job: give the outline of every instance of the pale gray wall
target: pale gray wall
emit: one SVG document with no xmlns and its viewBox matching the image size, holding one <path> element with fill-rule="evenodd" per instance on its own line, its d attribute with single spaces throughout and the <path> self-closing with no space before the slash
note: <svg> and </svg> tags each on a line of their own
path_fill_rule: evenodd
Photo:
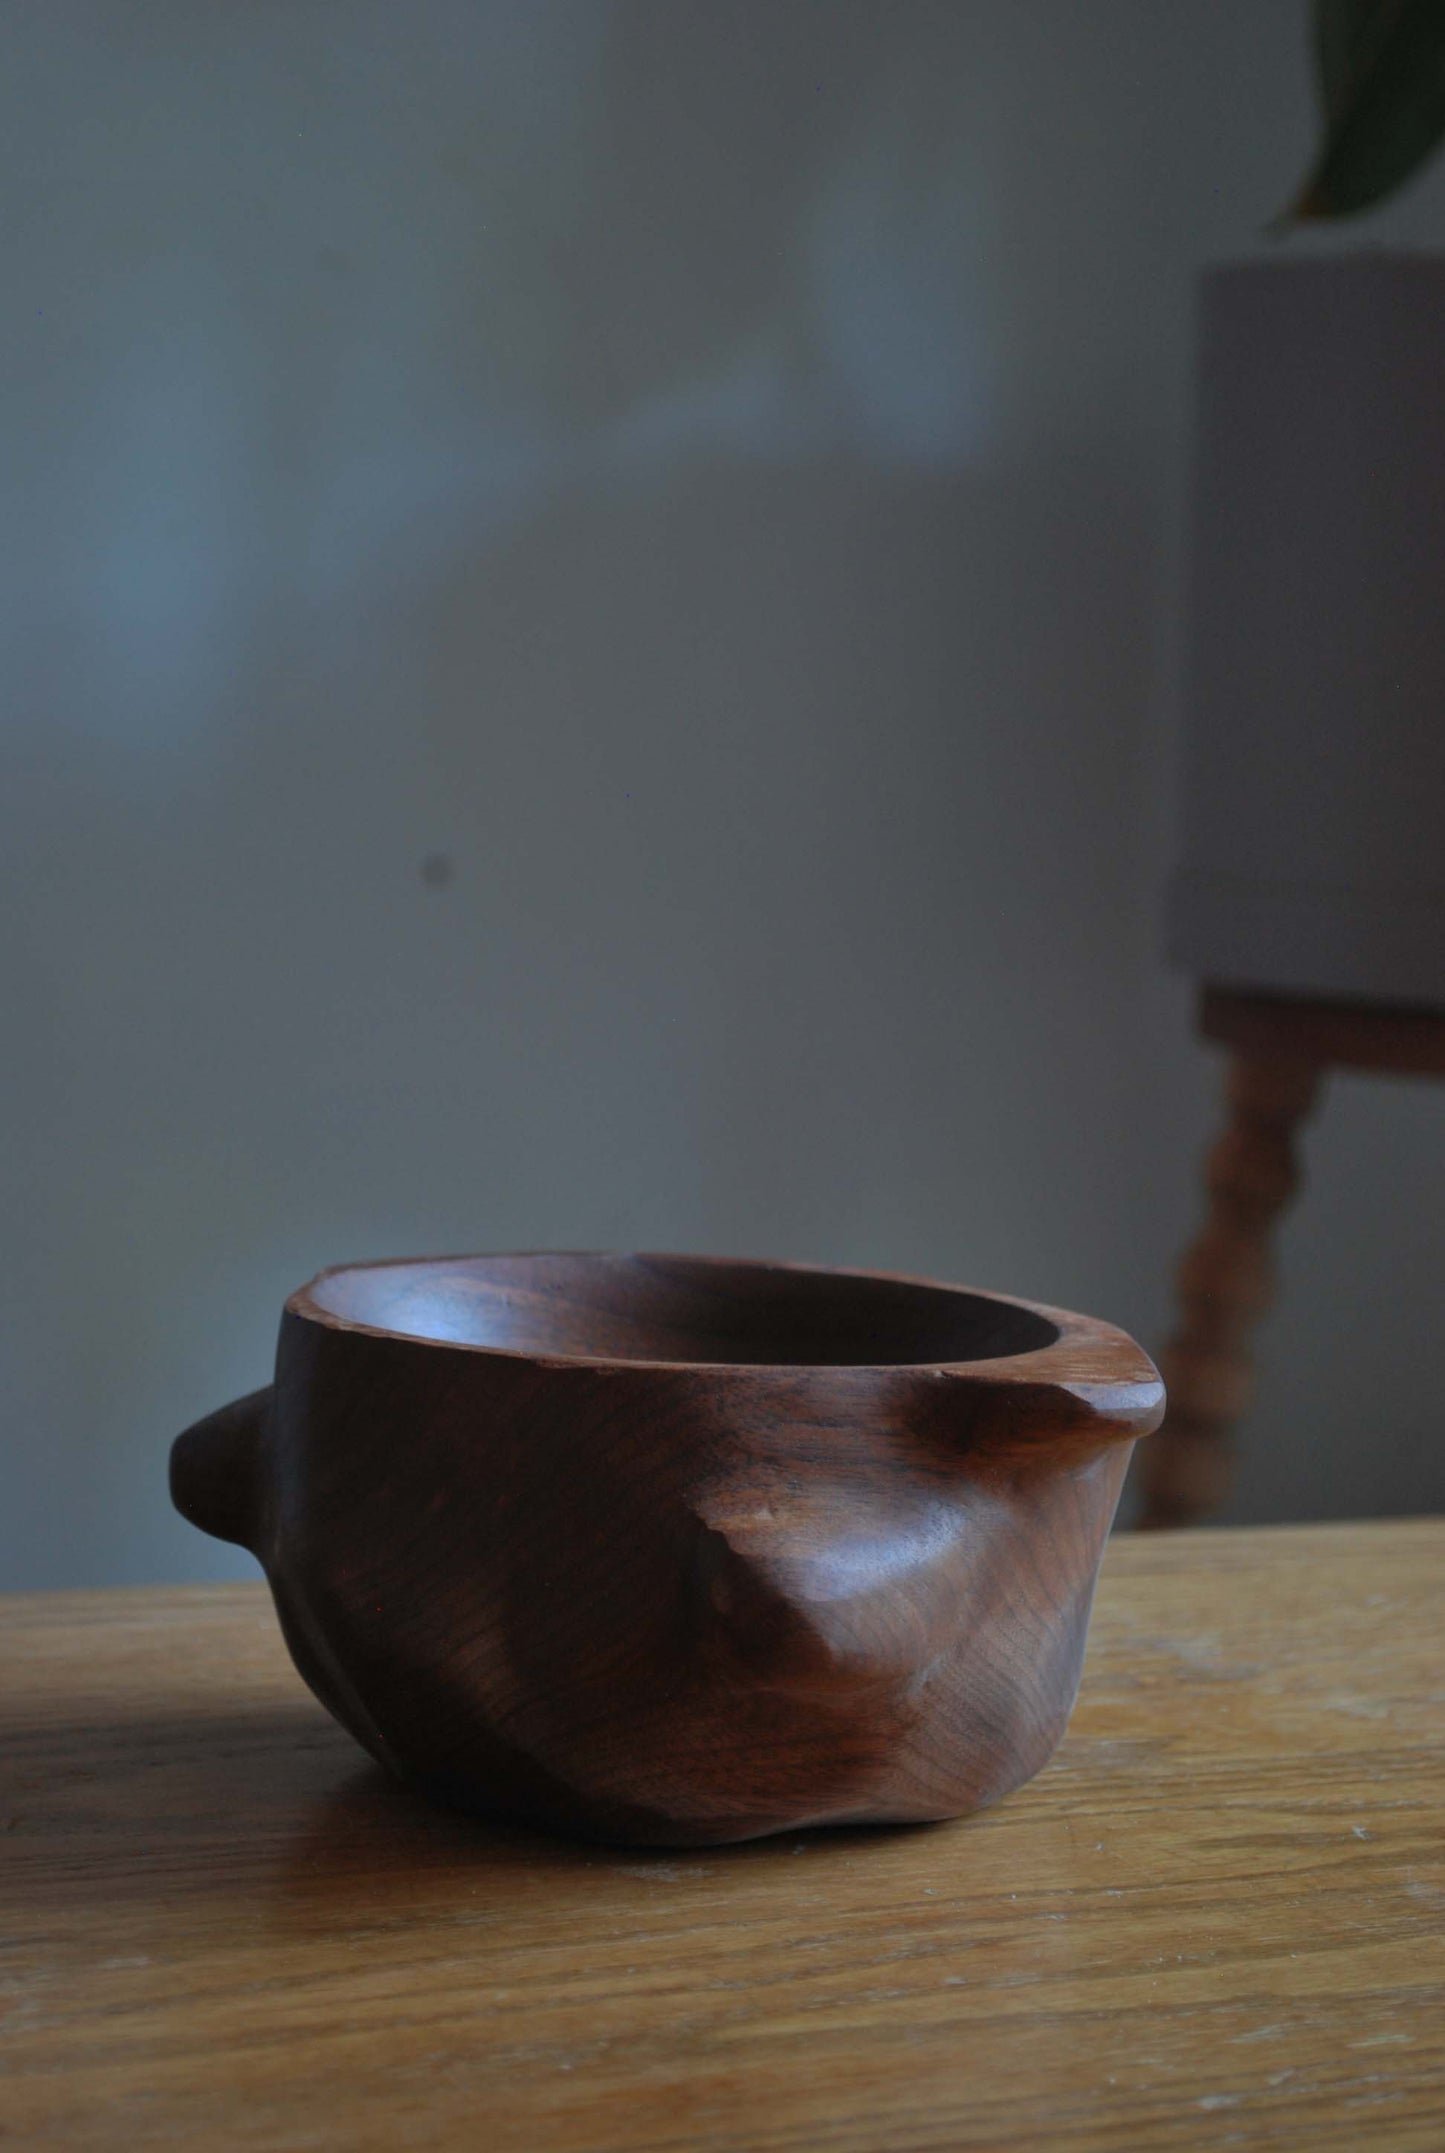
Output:
<svg viewBox="0 0 1445 2153">
<path fill-rule="evenodd" d="M 169 1515 L 162 1468 L 173 1430 L 266 1374 L 282 1294 L 327 1259 L 418 1250 L 553 1244 L 689 1247 L 902 1266 L 1094 1308 L 1158 1340 L 1214 1079 L 1188 1035 L 1188 991 L 1157 958 L 1171 827 L 1178 556 L 1195 266 L 1255 242 L 1301 162 L 1310 115 L 1297 0 L 812 4 L 812 0 L 411 0 L 268 7 L 207 0 L 19 1 L 4 10 L 6 637 L 3 819 L 5 1431 L 0 1580 L 13 1586 L 230 1575 L 251 1567 Z M 1431 1342 L 1439 1324 L 1445 1089 L 1345 1082 L 1317 1137 L 1311 1201 L 1288 1231 L 1289 1300 L 1271 1330 L 1240 1510 L 1280 1516 L 1425 1505 L 1445 1497 Z M 1437 177 L 1375 231 L 1440 240 L 1445 194 Z"/>
</svg>

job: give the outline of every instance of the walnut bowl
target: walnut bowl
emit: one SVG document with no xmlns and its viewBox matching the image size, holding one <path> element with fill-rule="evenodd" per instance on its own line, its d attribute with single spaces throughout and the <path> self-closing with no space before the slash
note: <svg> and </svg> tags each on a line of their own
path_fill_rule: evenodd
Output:
<svg viewBox="0 0 1445 2153">
<path fill-rule="evenodd" d="M 1040 1769 L 1062 1736 L 1078 1685 L 1094 1582 L 1134 1440 L 1162 1418 L 1163 1388 L 1150 1359 L 1120 1330 L 1066 1311 L 909 1277 L 696 1257 L 541 1253 L 405 1261 L 332 1268 L 289 1297 L 282 1319 L 274 1384 L 192 1426 L 172 1448 L 172 1496 L 187 1519 L 259 1556 L 297 1669 L 335 1716 L 381 1762 L 425 1793 L 472 1809 L 626 1844 L 705 1845 L 813 1825 L 951 1818 L 998 1799 Z"/>
</svg>

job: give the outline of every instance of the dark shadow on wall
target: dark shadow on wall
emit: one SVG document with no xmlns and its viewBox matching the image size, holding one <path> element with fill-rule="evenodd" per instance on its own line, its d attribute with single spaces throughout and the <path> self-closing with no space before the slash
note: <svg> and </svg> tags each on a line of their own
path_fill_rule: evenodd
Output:
<svg viewBox="0 0 1445 2153">
<path fill-rule="evenodd" d="M 1148 690 L 1149 529 L 1143 479 L 1108 457 L 1043 455 L 990 472 L 909 473 L 840 453 L 787 464 L 698 456 L 654 473 L 588 480 L 557 495 L 498 547 L 461 548 L 411 600 L 403 634 L 422 657 L 416 722 L 468 839 L 463 867 L 496 938 L 478 946 L 500 1023 L 539 1046 L 522 1115 L 568 1128 L 583 1173 L 588 1147 L 631 1121 L 625 1092 L 638 1076 L 690 1099 L 703 1207 L 721 1238 L 757 1232 L 760 1210 L 784 1245 L 828 1247 L 908 1220 L 916 1245 L 1004 1267 L 1028 1245 L 1030 1206 L 1093 1213 L 1073 1267 L 1081 1287 L 1125 1208 L 1115 1198 L 1137 1100 L 1115 1044 L 1128 1031 L 1120 956 L 1148 931 L 1129 814 Z M 999 1072 L 998 1122 L 960 1126 L 956 1102 L 986 1064 Z M 1000 1185 L 996 1129 L 1031 1129 Z M 1075 1064 L 1074 1121 L 1056 1113 L 1057 1067 Z M 980 1042 L 979 1010 L 998 1028 Z"/>
<path fill-rule="evenodd" d="M 504 351 L 485 355 L 514 389 L 574 425 L 589 426 L 708 366 L 742 334 L 787 306 L 796 266 L 793 235 L 823 171 L 846 150 L 891 70 L 925 36 L 937 10 L 906 0 L 886 8 L 844 0 L 789 0 L 788 6 L 712 6 L 705 0 L 622 0 L 608 11 L 606 32 L 576 120 L 583 161 L 577 184 L 555 188 L 541 176 L 503 173 L 483 129 L 447 144 L 446 169 L 476 192 L 489 225 L 512 224 L 508 253 L 517 268 L 526 312 L 536 317 L 508 368 Z M 497 242 L 494 231 L 479 235 L 474 292 L 484 313 Z"/>
<path fill-rule="evenodd" d="M 1145 1266 L 1120 1189 L 1139 1097 L 1123 1001 L 1153 921 L 1126 829 L 1146 708 L 1154 540 L 1143 434 L 1110 435 L 1037 364 L 1036 319 L 1075 328 L 1031 242 L 1060 246 L 1051 180 L 995 125 L 976 188 L 955 154 L 1030 82 L 1034 38 L 933 4 L 669 4 L 506 12 L 431 0 L 414 17 L 361 1 L 344 53 L 326 11 L 191 14 L 179 51 L 169 9 L 116 17 L 91 72 L 54 39 L 76 184 L 45 199 L 30 246 L 76 309 L 63 342 L 39 346 L 23 422 L 39 444 L 20 615 L 34 784 L 12 871 L 36 936 L 19 961 L 38 1040 L 25 1176 L 46 1227 L 19 1293 L 16 1332 L 32 1343 L 33 1416 L 70 1446 L 63 1535 L 45 1456 L 26 1467 L 13 1546 L 98 1577 L 124 1547 L 138 1577 L 186 1559 L 160 1523 L 164 1437 L 217 1397 L 264 1379 L 278 1297 L 323 1261 L 413 1247 L 667 1243 L 896 1264 L 1092 1306 Z M 1021 374 L 1009 429 L 890 422 L 993 347 Z M 516 124 L 503 127 L 486 42 L 510 38 Z M 968 234 L 993 217 L 1010 261 L 996 292 Z M 968 349 L 930 304 L 944 283 L 973 327 Z M 737 388 L 734 363 L 757 343 L 766 361 Z M 87 993 L 52 999 L 71 967 Z"/>
<path fill-rule="evenodd" d="M 914 246 L 920 224 L 944 230 L 957 146 L 979 127 L 979 85 L 990 63 L 944 10 L 923 0 L 806 0 L 716 8 L 701 0 L 624 0 L 605 11 L 596 51 L 577 57 L 564 121 L 542 103 L 523 151 L 491 123 L 482 104 L 462 121 L 452 114 L 433 154 L 476 217 L 447 313 L 448 362 L 458 389 L 545 413 L 568 428 L 591 428 L 706 372 L 762 325 L 785 325 L 787 341 L 807 357 L 811 331 L 798 302 L 804 231 L 828 183 L 869 155 L 879 123 L 889 130 L 882 177 L 891 201 L 863 205 L 858 241 L 866 254 L 902 203 L 901 244 Z M 565 44 L 538 64 L 565 67 Z"/>
</svg>

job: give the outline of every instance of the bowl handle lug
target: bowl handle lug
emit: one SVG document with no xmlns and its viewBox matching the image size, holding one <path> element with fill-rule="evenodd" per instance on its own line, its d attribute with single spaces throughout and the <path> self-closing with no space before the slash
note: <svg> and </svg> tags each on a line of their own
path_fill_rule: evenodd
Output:
<svg viewBox="0 0 1445 2153">
<path fill-rule="evenodd" d="M 212 1536 L 256 1550 L 261 1520 L 261 1449 L 268 1436 L 274 1400 L 274 1389 L 269 1386 L 228 1404 L 190 1427 L 175 1440 L 170 1453 L 170 1492 L 176 1508 L 191 1523 Z"/>
</svg>

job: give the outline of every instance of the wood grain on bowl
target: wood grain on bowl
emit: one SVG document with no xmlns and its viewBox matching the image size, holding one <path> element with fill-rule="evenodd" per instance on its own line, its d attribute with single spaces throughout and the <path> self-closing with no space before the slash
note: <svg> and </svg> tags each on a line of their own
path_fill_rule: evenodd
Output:
<svg viewBox="0 0 1445 2153">
<path fill-rule="evenodd" d="M 539 1255 L 429 1260 L 335 1269 L 292 1296 L 282 1321 L 275 1383 L 179 1438 L 172 1466 L 176 1503 L 199 1526 L 251 1546 L 265 1566 L 295 1664 L 342 1724 L 404 1780 L 457 1804 L 621 1842 L 718 1843 L 811 1824 L 938 1819 L 993 1802 L 1039 1769 L 1062 1735 L 1077 1687 L 1094 1581 L 1134 1438 L 1158 1424 L 1163 1390 L 1150 1361 L 1122 1332 L 1064 1311 L 895 1276 L 693 1258 Z"/>
</svg>

